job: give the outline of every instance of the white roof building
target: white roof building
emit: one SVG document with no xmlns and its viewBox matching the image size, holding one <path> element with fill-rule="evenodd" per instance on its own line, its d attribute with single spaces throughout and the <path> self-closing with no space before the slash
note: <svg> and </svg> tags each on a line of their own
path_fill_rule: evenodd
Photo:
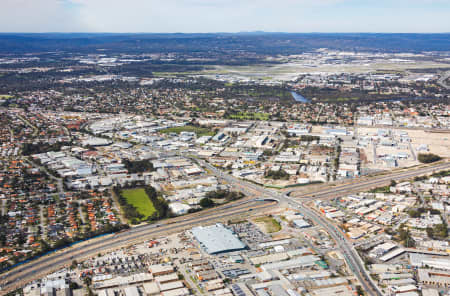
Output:
<svg viewBox="0 0 450 296">
<path fill-rule="evenodd" d="M 236 237 L 232 231 L 222 225 L 219 223 L 214 225 L 208 226 L 202 226 L 196 227 L 191 230 L 194 236 L 206 252 L 210 254 L 217 254 L 221 253 L 242 250 L 248 247 Z"/>
<path fill-rule="evenodd" d="M 189 205 L 177 202 L 173 202 L 175 203 L 170 203 L 169 206 L 170 210 L 176 215 L 182 215 L 188 213 L 189 209 L 191 209 L 191 207 Z"/>
</svg>

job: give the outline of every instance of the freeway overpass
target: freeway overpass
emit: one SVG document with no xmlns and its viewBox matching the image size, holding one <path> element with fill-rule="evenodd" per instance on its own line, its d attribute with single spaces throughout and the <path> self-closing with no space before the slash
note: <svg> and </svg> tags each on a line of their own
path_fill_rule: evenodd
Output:
<svg viewBox="0 0 450 296">
<path fill-rule="evenodd" d="M 341 196 L 347 194 L 356 193 L 378 187 L 389 185 L 391 180 L 398 181 L 406 180 L 418 176 L 430 174 L 434 172 L 450 169 L 450 162 L 445 161 L 437 164 L 417 167 L 418 168 L 409 168 L 383 175 L 353 179 L 350 182 L 342 184 L 329 184 L 324 188 L 312 193 L 304 193 L 297 189 L 292 189 L 287 192 L 287 195 L 292 197 L 304 199 L 328 199 Z"/>
<path fill-rule="evenodd" d="M 223 206 L 176 218 L 163 221 L 158 224 L 148 224 L 132 228 L 128 231 L 86 241 L 58 251 L 15 268 L 0 277 L 1 295 L 5 294 L 24 285 L 29 282 L 40 278 L 47 274 L 71 265 L 72 260 L 80 261 L 84 258 L 94 256 L 99 253 L 109 251 L 141 242 L 146 240 L 189 229 L 197 225 L 214 223 L 242 215 L 248 215 L 249 211 L 256 212 L 266 210 L 277 206 L 277 202 L 273 200 L 267 200 L 249 199 L 231 203 Z"/>
<path fill-rule="evenodd" d="M 359 192 L 388 184 L 393 180 L 399 181 L 439 171 L 450 169 L 450 163 L 446 161 L 437 164 L 395 172 L 385 175 L 376 176 L 352 181 L 352 182 L 335 186 L 330 185 L 323 189 L 313 194 L 296 194 L 294 190 L 288 194 L 272 190 L 250 183 L 246 182 L 223 173 L 205 162 L 201 162 L 218 176 L 224 179 L 237 187 L 246 187 L 251 190 L 260 192 L 263 197 L 271 197 L 275 198 L 281 202 L 284 202 L 295 208 L 303 215 L 308 218 L 316 224 L 322 226 L 330 235 L 339 247 L 349 267 L 358 279 L 366 292 L 372 296 L 382 296 L 383 294 L 366 269 L 358 253 L 345 235 L 330 220 L 326 219 L 319 213 L 312 209 L 305 206 L 304 202 L 315 199 L 324 199 L 333 198 L 346 195 L 352 193 Z"/>
<path fill-rule="evenodd" d="M 97 239 L 89 240 L 38 259 L 11 270 L 0 277 L 0 284 L 2 288 L 0 294 L 5 294 L 31 281 L 39 278 L 51 272 L 70 265 L 72 260 L 79 260 L 107 251 L 119 248 L 160 236 L 189 229 L 196 225 L 203 224 L 209 224 L 239 215 L 248 215 L 250 210 L 260 211 L 269 209 L 277 205 L 277 201 L 284 202 L 297 209 L 305 216 L 328 231 L 342 251 L 349 267 L 355 274 L 365 289 L 369 294 L 378 296 L 382 295 L 378 288 L 368 274 L 357 252 L 335 225 L 313 210 L 305 206 L 304 202 L 313 199 L 321 199 L 340 196 L 369 189 L 387 184 L 392 180 L 402 180 L 439 171 L 450 169 L 450 162 L 444 162 L 433 165 L 396 172 L 389 174 L 356 180 L 349 183 L 338 185 L 329 184 L 313 194 L 300 194 L 294 190 L 289 194 L 265 188 L 233 177 L 217 169 L 204 161 L 198 160 L 214 174 L 232 184 L 236 190 L 240 190 L 249 195 L 258 195 L 257 199 L 248 199 L 232 203 L 224 206 L 164 221 L 159 224 L 146 225 L 133 228 L 129 231 Z"/>
<path fill-rule="evenodd" d="M 329 221 L 323 218 L 320 214 L 314 213 L 314 210 L 306 208 L 303 204 L 303 201 L 279 192 L 267 189 L 235 178 L 225 174 L 208 164 L 204 163 L 209 169 L 230 183 L 237 186 L 244 186 L 246 182 L 251 189 L 259 191 L 264 197 L 272 197 L 289 204 L 292 208 L 296 208 L 301 214 L 308 218 L 316 224 L 322 226 L 330 235 L 339 247 L 340 248 L 349 267 L 362 285 L 365 291 L 374 296 L 381 296 L 383 295 L 377 286 L 371 279 L 362 262 L 357 252 L 349 242 L 347 242 L 347 238 L 338 230 L 336 226 Z"/>
<path fill-rule="evenodd" d="M 439 84 L 443 87 L 448 90 L 450 89 L 450 85 L 447 84 L 446 81 L 450 76 L 450 71 L 449 71 L 442 73 L 440 78 L 438 79 L 437 83 Z"/>
</svg>

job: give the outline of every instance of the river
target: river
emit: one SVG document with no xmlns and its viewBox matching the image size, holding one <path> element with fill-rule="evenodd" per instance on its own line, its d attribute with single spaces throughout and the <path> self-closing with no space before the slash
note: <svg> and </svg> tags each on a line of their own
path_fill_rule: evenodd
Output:
<svg viewBox="0 0 450 296">
<path fill-rule="evenodd" d="M 293 97 L 296 102 L 308 103 L 312 102 L 310 100 L 297 93 L 293 91 L 291 91 L 291 93 Z"/>
</svg>

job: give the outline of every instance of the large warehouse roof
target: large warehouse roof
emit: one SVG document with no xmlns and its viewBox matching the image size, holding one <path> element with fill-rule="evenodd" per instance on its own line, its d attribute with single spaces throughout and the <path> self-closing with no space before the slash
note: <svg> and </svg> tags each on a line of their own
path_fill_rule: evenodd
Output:
<svg viewBox="0 0 450 296">
<path fill-rule="evenodd" d="M 194 236 L 199 242 L 206 252 L 210 254 L 215 254 L 240 250 L 245 249 L 246 245 L 237 238 L 233 233 L 233 232 L 226 228 L 221 224 L 216 224 L 209 226 L 201 226 L 193 228 L 192 232 Z"/>
</svg>

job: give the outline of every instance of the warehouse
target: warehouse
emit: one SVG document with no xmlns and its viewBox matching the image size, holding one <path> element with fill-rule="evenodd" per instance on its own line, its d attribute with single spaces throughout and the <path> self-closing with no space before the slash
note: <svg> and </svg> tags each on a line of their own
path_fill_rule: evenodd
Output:
<svg viewBox="0 0 450 296">
<path fill-rule="evenodd" d="M 314 262 L 320 261 L 320 258 L 316 256 L 312 255 L 307 255 L 309 256 L 303 256 L 298 258 L 274 263 L 270 263 L 262 265 L 261 268 L 264 270 L 277 270 L 293 268 L 303 268 L 307 267 L 312 266 L 316 263 Z"/>
<path fill-rule="evenodd" d="M 435 256 L 423 254 L 419 254 L 411 253 L 409 254 L 410 258 L 410 262 L 412 266 L 417 267 L 426 267 L 444 270 L 450 270 L 450 260 L 448 256 Z"/>
<path fill-rule="evenodd" d="M 423 269 L 419 269 L 418 272 L 418 278 L 419 282 L 425 285 L 432 285 L 446 288 L 450 286 L 450 272 L 441 270 Z"/>
<path fill-rule="evenodd" d="M 222 253 L 235 251 L 242 250 L 248 247 L 242 242 L 234 235 L 232 231 L 226 228 L 221 224 L 214 224 L 216 225 L 207 226 L 203 227 L 203 226 L 196 227 L 192 229 L 192 233 L 201 246 L 207 253 L 212 254 L 218 254 Z"/>
</svg>

